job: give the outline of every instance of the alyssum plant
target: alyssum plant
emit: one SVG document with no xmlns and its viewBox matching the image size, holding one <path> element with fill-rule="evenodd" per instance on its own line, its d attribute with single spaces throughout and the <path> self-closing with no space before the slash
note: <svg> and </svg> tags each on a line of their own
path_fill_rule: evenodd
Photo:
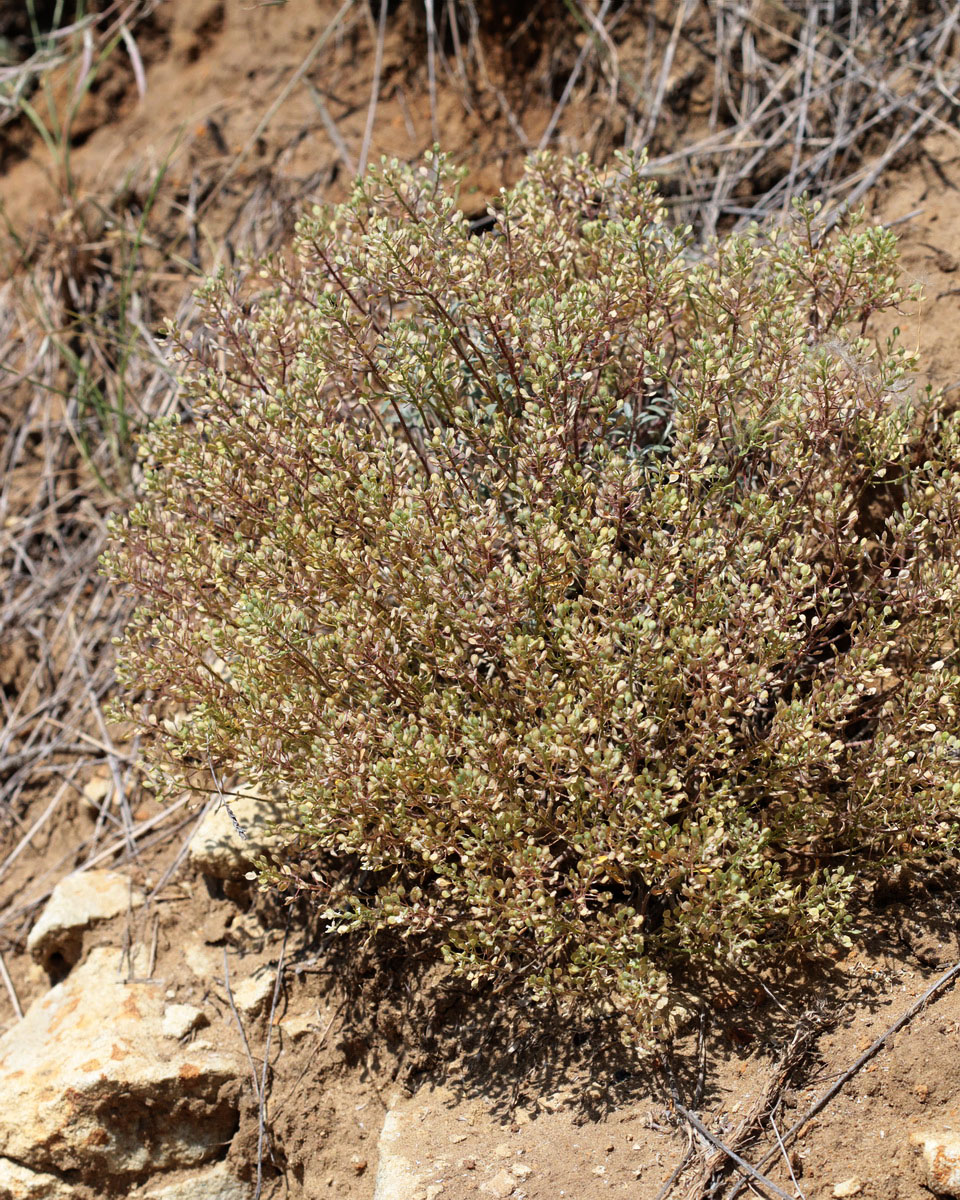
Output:
<svg viewBox="0 0 960 1200">
<path fill-rule="evenodd" d="M 168 777 L 191 780 L 211 766 L 286 797 L 279 852 L 261 865 L 261 884 L 312 895 L 333 927 L 430 935 L 468 979 L 513 979 L 533 995 L 612 1001 L 648 1027 L 672 977 L 773 962 L 844 941 L 851 887 L 881 864 L 947 851 L 957 843 L 960 782 L 956 648 L 960 591 L 960 424 L 935 395 L 913 396 L 906 377 L 914 358 L 894 342 L 879 350 L 863 336 L 871 315 L 899 304 L 894 236 L 854 218 L 838 236 L 819 237 L 814 209 L 799 205 L 790 231 L 732 237 L 697 254 L 629 157 L 604 173 L 583 162 L 539 156 L 498 200 L 493 231 L 474 237 L 458 204 L 459 174 L 439 155 L 414 168 L 389 161 L 359 180 L 348 203 L 302 217 L 291 256 L 207 285 L 201 296 L 213 346 L 182 351 L 193 420 L 156 426 L 145 442 L 143 500 L 117 527 L 107 569 L 133 587 L 140 605 L 121 645 L 122 677 Z M 159 702 L 187 711 L 183 721 L 156 723 Z"/>
</svg>

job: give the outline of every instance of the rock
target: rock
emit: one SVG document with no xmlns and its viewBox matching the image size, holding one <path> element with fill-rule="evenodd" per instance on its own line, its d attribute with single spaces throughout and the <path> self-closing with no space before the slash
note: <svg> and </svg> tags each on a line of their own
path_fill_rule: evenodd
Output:
<svg viewBox="0 0 960 1200">
<path fill-rule="evenodd" d="M 921 1150 L 924 1167 L 924 1185 L 938 1196 L 960 1197 L 960 1135 L 952 1133 L 917 1132 L 911 1135 L 910 1141 Z"/>
<path fill-rule="evenodd" d="M 839 1200 L 844 1200 L 857 1195 L 862 1191 L 863 1187 L 862 1181 L 855 1176 L 834 1185 L 832 1195 Z"/>
<path fill-rule="evenodd" d="M 94 923 L 114 917 L 143 904 L 144 898 L 141 892 L 132 886 L 127 876 L 110 870 L 91 870 L 70 874 L 56 886 L 41 914 L 31 930 L 27 942 L 28 951 L 46 967 L 58 956 L 70 967 L 79 960 L 82 952 L 82 937 L 84 930 Z"/>
<path fill-rule="evenodd" d="M 161 990 L 149 984 L 124 983 L 120 975 L 121 951 L 98 948 L 60 984 L 34 1002 L 22 1020 L 0 1039 L 0 1154 L 38 1172 L 70 1173 L 80 1182 L 109 1179 L 119 1185 L 144 1172 L 197 1166 L 220 1154 L 237 1128 L 240 1061 L 222 1050 L 184 1047 L 162 1032 L 164 1000 Z"/>
<path fill-rule="evenodd" d="M 255 1190 L 252 1185 L 238 1180 L 230 1174 L 225 1163 L 221 1162 L 197 1175 L 181 1181 L 161 1186 L 154 1185 L 138 1196 L 138 1200 L 142 1195 L 142 1200 L 251 1200 Z"/>
<path fill-rule="evenodd" d="M 423 1174 L 405 1157 L 399 1153 L 398 1144 L 403 1134 L 403 1122 L 394 1108 L 389 1108 L 385 1117 L 379 1144 L 379 1158 L 373 1200 L 409 1200 L 423 1184 Z"/>
<path fill-rule="evenodd" d="M 161 1031 L 164 1037 L 181 1039 L 196 1029 L 208 1023 L 205 1014 L 199 1009 L 191 1005 L 177 1004 L 171 1004 L 165 1008 L 161 1025 Z"/>
<path fill-rule="evenodd" d="M 237 982 L 231 989 L 238 1010 L 249 1018 L 256 1016 L 272 996 L 275 988 L 275 968 L 263 968 L 250 976 Z"/>
<path fill-rule="evenodd" d="M 190 941 L 183 946 L 182 953 L 187 966 L 196 978 L 204 984 L 217 979 L 222 982 L 223 976 L 222 956 L 218 957 L 212 949 L 197 941 Z"/>
<path fill-rule="evenodd" d="M 268 851 L 274 843 L 269 827 L 282 816 L 283 808 L 278 801 L 243 792 L 226 795 L 221 803 L 215 804 L 202 820 L 191 841 L 188 856 L 191 863 L 205 875 L 224 880 L 240 880 L 249 872 L 255 858 Z M 243 836 L 237 829 L 238 824 L 243 831 Z"/>
<path fill-rule="evenodd" d="M 82 789 L 82 798 L 85 805 L 91 813 L 96 814 L 107 797 L 112 794 L 114 787 L 112 774 L 108 771 L 104 773 L 94 775 Z"/>
<path fill-rule="evenodd" d="M 76 1190 L 53 1175 L 41 1172 L 35 1172 L 19 1164 L 0 1157 L 0 1200 L 71 1200 L 78 1195 Z"/>
<path fill-rule="evenodd" d="M 281 1033 L 287 1038 L 295 1042 L 309 1034 L 319 1032 L 318 1018 L 316 1014 L 305 1013 L 288 1016 L 281 1020 L 279 1026 Z"/>
<path fill-rule="evenodd" d="M 502 1170 L 482 1184 L 479 1190 L 483 1194 L 499 1198 L 503 1200 L 513 1194 L 517 1183 L 516 1179 L 508 1170 Z"/>
<path fill-rule="evenodd" d="M 570 1103 L 572 1097 L 572 1093 L 565 1091 L 558 1091 L 552 1095 L 538 1098 L 537 1103 L 539 1108 L 543 1111 L 549 1113 L 553 1113 L 557 1112 Z"/>
</svg>

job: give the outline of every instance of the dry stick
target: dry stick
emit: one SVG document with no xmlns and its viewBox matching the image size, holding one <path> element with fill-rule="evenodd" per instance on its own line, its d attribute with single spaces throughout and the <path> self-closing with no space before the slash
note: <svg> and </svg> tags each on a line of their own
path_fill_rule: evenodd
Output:
<svg viewBox="0 0 960 1200">
<path fill-rule="evenodd" d="M 824 232 L 829 232 L 839 221 L 844 211 L 854 207 L 861 198 L 869 191 L 886 168 L 906 144 L 912 140 L 921 129 L 935 119 L 936 109 L 940 107 L 942 102 L 932 104 L 930 109 L 919 116 L 899 137 L 894 140 L 885 152 L 877 161 L 864 179 L 846 196 L 841 204 L 836 205 L 825 221 Z"/>
<path fill-rule="evenodd" d="M 841 88 L 838 113 L 836 118 L 835 127 L 842 130 L 846 126 L 850 104 L 850 96 L 853 78 L 853 71 L 844 71 L 843 83 Z M 852 0 L 850 8 L 849 44 L 851 48 L 856 45 L 858 38 L 859 8 L 859 0 Z M 830 176 L 836 156 L 838 147 L 835 141 L 825 167 L 826 177 Z"/>
<path fill-rule="evenodd" d="M 22 1020 L 24 1015 L 12 980 L 9 973 L 1 950 L 0 952 L 0 973 L 9 996 L 14 1010 L 18 1019 Z"/>
<path fill-rule="evenodd" d="M 316 87 L 308 79 L 307 84 L 308 91 L 316 107 L 329 137 L 340 157 L 342 162 L 350 175 L 356 175 L 356 165 L 344 139 L 326 105 L 324 98 Z"/>
<path fill-rule="evenodd" d="M 150 959 L 148 965 L 148 979 L 153 979 L 156 965 L 159 935 L 159 917 L 155 917 L 154 921 L 153 934 L 151 945 Z"/>
<path fill-rule="evenodd" d="M 117 761 L 122 762 L 129 766 L 135 765 L 138 760 L 136 755 L 126 755 L 111 747 L 106 743 L 79 729 L 72 729 L 68 724 L 46 714 L 41 720 L 46 723 L 51 724 L 66 732 L 71 732 L 73 736 L 108 755 L 112 755 Z M 74 748 L 67 746 L 60 749 L 69 750 Z M 76 753 L 82 748 L 77 746 Z"/>
<path fill-rule="evenodd" d="M 134 858 L 138 857 L 137 849 L 131 832 L 134 822 L 127 794 L 117 762 L 116 751 L 109 733 L 99 700 L 94 689 L 86 663 L 81 656 L 78 661 L 89 701 L 90 709 L 95 718 L 103 739 L 111 748 L 107 756 L 116 796 L 123 820 L 124 833 L 127 839 L 129 848 Z M 75 639 L 79 638 L 72 618 L 70 624 L 74 631 Z"/>
<path fill-rule="evenodd" d="M 793 1166 L 788 1155 L 777 1126 L 772 1111 L 769 1119 L 788 1170 L 797 1192 L 800 1200 L 805 1200 L 804 1194 L 796 1178 Z"/>
<path fill-rule="evenodd" d="M 270 1049 L 276 1008 L 282 984 L 284 959 L 290 924 L 290 913 L 288 909 L 287 921 L 278 961 L 271 1007 L 268 1020 L 268 1025 L 259 1095 L 257 1162 L 257 1179 L 254 1200 L 260 1200 L 262 1188 L 263 1145 L 265 1133 L 267 1081 Z"/>
<path fill-rule="evenodd" d="M 908 1010 L 864 1051 L 851 1067 L 844 1071 L 833 1085 L 782 1135 L 781 1144 L 786 1145 L 816 1115 L 820 1112 L 841 1089 L 884 1045 L 886 1041 L 918 1014 L 932 997 L 960 975 L 960 962 L 958 962 L 934 982 Z M 745 1185 L 745 1181 L 740 1181 L 731 1191 L 725 1200 L 734 1200 Z M 764 1167 L 777 1155 L 775 1147 L 760 1160 L 759 1166 Z"/>
<path fill-rule="evenodd" d="M 610 68 L 610 94 L 607 111 L 608 117 L 619 95 L 620 85 L 620 75 L 619 58 L 615 44 L 610 34 L 598 15 L 593 13 L 584 0 L 577 0 L 577 4 L 584 19 L 594 31 L 599 42 L 603 44 L 606 51 L 606 58 Z M 611 28 L 625 9 L 621 9 L 611 20 Z M 604 60 L 601 56 L 601 68 Z"/>
<path fill-rule="evenodd" d="M 709 1142 L 724 1154 L 744 1172 L 755 1181 L 769 1189 L 784 1200 L 796 1200 L 793 1196 L 783 1190 L 743 1159 L 706 1128 L 696 1115 L 687 1110 L 683 1105 L 673 1101 L 677 1111 Z"/>
<path fill-rule="evenodd" d="M 675 1169 L 656 1195 L 655 1200 L 664 1200 L 669 1194 L 675 1182 L 686 1168 L 693 1154 L 692 1148 L 689 1144 L 686 1150 L 680 1161 Z"/>
<path fill-rule="evenodd" d="M 362 175 L 366 168 L 373 131 L 375 116 L 379 98 L 386 27 L 387 0 L 380 0 L 380 5 L 375 50 L 374 71 L 363 139 L 358 164 L 358 172 Z"/>
<path fill-rule="evenodd" d="M 315 1057 L 306 1057 L 304 1065 L 296 1079 L 280 1102 L 275 1113 L 275 1117 L 280 1114 L 296 1092 L 304 1076 L 315 1061 Z M 320 1032 L 318 1037 L 312 1048 L 314 1056 L 324 1043 L 329 1032 L 344 1006 L 345 1001 L 341 1001 L 325 1026 Z"/>
<path fill-rule="evenodd" d="M 806 63 L 804 73 L 800 110 L 798 115 L 792 156 L 785 193 L 784 214 L 788 213 L 792 197 L 804 141 L 806 135 L 811 93 L 818 10 L 816 5 L 811 5 L 808 11 L 808 18 L 804 27 L 803 39 Z"/>
<path fill-rule="evenodd" d="M 145 905 L 147 908 L 159 894 L 169 881 L 186 855 L 198 828 L 210 810 L 214 802 L 210 800 L 202 808 L 193 825 L 170 864 L 166 868 L 157 883 L 146 898 Z"/>
<path fill-rule="evenodd" d="M 586 61 L 588 55 L 592 47 L 591 39 L 587 38 L 582 47 L 572 70 L 547 126 L 538 143 L 538 149 L 543 150 L 549 143 L 560 117 L 568 102 L 573 89 Z M 597 22 L 602 22 L 608 11 L 612 0 L 604 0 L 595 18 Z M 684 0 L 685 5 L 689 0 Z"/>
<path fill-rule="evenodd" d="M 434 0 L 424 0 L 427 27 L 428 73 L 428 85 L 432 136 L 435 143 L 439 141 L 437 117 L 436 58 L 436 48 L 437 34 L 434 9 Z"/>
<path fill-rule="evenodd" d="M 64 793 L 70 785 L 70 779 L 59 789 L 44 811 L 31 827 L 0 867 L 0 880 L 4 876 L 9 868 L 29 845 L 36 834 L 50 817 L 59 804 Z"/>
<path fill-rule="evenodd" d="M 674 25 L 664 55 L 659 76 L 654 100 L 643 124 L 635 136 L 633 146 L 634 150 L 647 141 L 653 130 L 659 117 L 670 73 L 682 30 L 691 6 L 691 0 L 684 0 L 678 9 Z"/>
<path fill-rule="evenodd" d="M 188 802 L 191 796 L 187 795 L 154 816 L 145 820 L 133 829 L 134 835 L 139 836 L 164 821 Z M 0 929 L 17 917 L 27 914 L 52 895 L 53 888 L 49 887 L 31 900 L 22 904 L 17 908 L 0 915 Z M 80 873 L 92 868 L 125 848 L 127 839 L 120 838 L 80 865 L 74 873 Z M 144 850 L 176 831 L 186 822 L 182 822 L 170 830 L 162 830 L 156 839 L 153 839 L 139 847 Z M 46 871 L 43 875 L 49 875 L 74 854 L 76 850 L 72 850 L 60 858 L 55 866 Z M 86 844 L 82 843 L 80 849 Z"/>
<path fill-rule="evenodd" d="M 805 171 L 808 178 L 821 169 L 825 161 L 831 164 L 838 149 L 852 143 L 857 136 L 892 112 L 904 109 L 918 113 L 917 120 L 896 142 L 894 146 L 868 173 L 855 194 L 855 198 L 847 197 L 843 203 L 844 208 L 856 202 L 872 185 L 897 150 L 927 122 L 944 129 L 956 136 L 956 131 L 940 119 L 936 111 L 939 105 L 935 104 L 925 110 L 920 108 L 917 99 L 925 96 L 932 84 L 925 88 L 920 85 L 936 73 L 929 64 L 923 70 L 919 81 L 910 95 L 902 96 L 893 90 L 891 81 L 876 78 L 857 64 L 857 78 L 889 98 L 887 103 L 868 120 L 862 120 L 844 136 L 838 135 L 827 149 L 818 153 L 808 162 Z M 930 55 L 931 62 L 936 60 L 952 34 L 960 14 L 955 12 L 939 27 L 937 43 Z M 842 187 L 850 185 L 856 177 L 855 173 L 832 189 L 834 193 Z M 849 52 L 849 48 L 837 62 L 842 62 Z M 782 185 L 778 185 L 770 194 L 780 190 Z M 909 72 L 909 64 L 903 69 Z"/>
<path fill-rule="evenodd" d="M 256 1069 L 256 1065 L 254 1061 L 245 1029 L 235 1003 L 230 982 L 227 948 L 223 946 L 223 959 L 224 981 L 227 998 L 237 1024 L 252 1073 L 255 1094 L 259 1104 L 262 1103 L 261 1091 Z"/>
</svg>

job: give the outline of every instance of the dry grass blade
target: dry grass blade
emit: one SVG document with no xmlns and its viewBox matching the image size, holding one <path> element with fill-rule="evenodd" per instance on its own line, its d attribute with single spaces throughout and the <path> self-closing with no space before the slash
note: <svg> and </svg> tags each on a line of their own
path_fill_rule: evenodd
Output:
<svg viewBox="0 0 960 1200">
<path fill-rule="evenodd" d="M 708 1143 L 716 1147 L 719 1153 L 736 1165 L 745 1177 L 785 1200 L 796 1200 L 786 1192 L 743 1159 L 731 1148 L 722 1141 L 705 1126 L 696 1115 L 680 1104 L 676 1104 L 677 1111 Z"/>
<path fill-rule="evenodd" d="M 259 1101 L 257 1153 L 257 1170 L 254 1200 L 260 1200 L 263 1186 L 263 1164 L 267 1114 L 267 1109 L 269 1060 L 276 1010 L 283 983 L 283 970 L 290 923 L 290 915 L 288 910 L 287 922 L 276 969 L 274 986 L 268 1018 L 267 1033 L 258 1097 Z"/>
<path fill-rule="evenodd" d="M 387 0 L 380 0 L 379 13 L 376 32 L 373 77 L 363 137 L 357 170 L 362 174 L 367 166 L 379 96 L 386 30 Z"/>
<path fill-rule="evenodd" d="M 782 24 L 764 21 L 761 8 L 738 4 L 720 7 L 708 25 L 698 7 L 689 13 L 679 7 L 661 54 L 661 68 L 652 97 L 642 104 L 633 144 L 651 146 L 650 175 L 675 181 L 674 207 L 708 233 L 769 216 L 782 216 L 797 191 L 810 190 L 835 211 L 862 198 L 878 177 L 928 127 L 956 135 L 956 129 L 942 116 L 943 105 L 954 105 L 960 70 L 956 6 L 940 2 L 924 13 L 904 11 L 890 0 L 866 12 L 856 1 L 837 10 L 825 0 L 816 0 L 801 12 L 785 12 Z M 664 124 L 664 100 L 673 85 L 672 65 L 688 35 L 713 77 L 709 136 L 671 147 L 663 142 L 665 128 L 683 119 L 674 107 Z M 881 152 L 873 147 L 883 138 Z"/>
<path fill-rule="evenodd" d="M 562 114 L 565 109 L 592 47 L 591 43 L 588 39 L 584 44 L 570 73 L 559 100 L 539 141 L 538 148 L 542 150 L 549 144 Z M 601 27 L 611 5 L 612 0 L 604 0 L 592 23 Z M 684 0 L 685 6 L 690 0 Z"/>
<path fill-rule="evenodd" d="M 667 84 L 683 28 L 692 7 L 692 0 L 683 0 L 678 9 L 672 30 L 663 57 L 653 100 L 638 131 L 634 144 L 636 148 L 647 143 L 657 125 L 667 88 Z"/>
</svg>

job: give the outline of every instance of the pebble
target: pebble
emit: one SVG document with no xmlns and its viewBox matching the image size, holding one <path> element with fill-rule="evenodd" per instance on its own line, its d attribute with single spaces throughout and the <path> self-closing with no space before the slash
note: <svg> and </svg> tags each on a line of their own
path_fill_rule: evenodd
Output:
<svg viewBox="0 0 960 1200">
<path fill-rule="evenodd" d="M 922 1153 L 924 1169 L 924 1185 L 937 1196 L 960 1197 L 960 1136 L 954 1133 L 942 1133 L 925 1131 L 912 1134 L 910 1140 Z"/>
<path fill-rule="evenodd" d="M 485 1195 L 489 1195 L 503 1200 L 513 1194 L 517 1182 L 513 1175 L 506 1170 L 502 1170 L 481 1185 L 480 1192 Z"/>
<path fill-rule="evenodd" d="M 858 1177 L 854 1176 L 834 1185 L 832 1195 L 838 1200 L 846 1200 L 851 1197 L 858 1195 L 863 1189 L 862 1181 Z"/>
<path fill-rule="evenodd" d="M 190 1005 L 180 1004 L 170 1004 L 164 1010 L 161 1026 L 162 1036 L 177 1039 L 181 1039 L 203 1024 L 207 1024 L 207 1019 L 200 1009 Z"/>
</svg>

